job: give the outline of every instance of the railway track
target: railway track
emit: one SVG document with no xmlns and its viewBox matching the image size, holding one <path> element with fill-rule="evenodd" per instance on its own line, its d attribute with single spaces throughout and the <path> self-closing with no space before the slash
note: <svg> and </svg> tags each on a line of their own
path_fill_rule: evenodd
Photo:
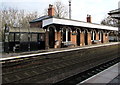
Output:
<svg viewBox="0 0 120 85">
<path fill-rule="evenodd" d="M 36 83 L 47 79 L 48 78 L 55 77 L 53 76 L 59 75 L 63 73 L 69 72 L 71 70 L 79 68 L 81 69 L 80 71 L 82 72 L 98 65 L 102 64 L 102 63 L 113 59 L 118 57 L 119 56 L 115 54 L 119 53 L 116 51 L 118 50 L 117 45 L 115 45 L 113 46 L 101 47 L 92 49 L 82 50 L 75 51 L 57 54 L 46 55 L 34 57 L 21 59 L 9 61 L 2 61 L 3 63 L 3 75 L 2 73 L 3 79 L 3 83 L 23 83 L 21 82 L 28 83 Z M 100 61 L 95 61 L 98 60 Z M 94 57 L 93 55 L 94 53 Z M 53 83 L 55 83 L 54 81 Z M 62 78 L 61 79 L 62 81 Z"/>
<path fill-rule="evenodd" d="M 54 84 L 52 85 L 59 85 L 57 84 L 61 85 L 66 84 L 70 84 L 74 85 L 78 84 L 78 85 L 83 81 L 91 77 L 104 70 L 114 65 L 115 65 L 115 64 L 120 62 L 120 57 L 118 58 L 116 58 L 107 62 L 104 62 L 104 63 L 92 68 L 78 74 L 65 79 Z"/>
</svg>

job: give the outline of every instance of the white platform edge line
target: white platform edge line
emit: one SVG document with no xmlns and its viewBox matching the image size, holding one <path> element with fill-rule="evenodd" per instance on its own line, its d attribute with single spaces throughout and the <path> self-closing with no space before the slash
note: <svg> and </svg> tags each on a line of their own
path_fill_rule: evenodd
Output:
<svg viewBox="0 0 120 85">
<path fill-rule="evenodd" d="M 14 59 L 17 58 L 15 59 L 20 58 L 29 57 L 34 56 L 43 55 L 57 53 L 70 51 L 83 49 L 87 49 L 96 47 L 105 46 L 112 45 L 119 44 L 119 42 L 116 43 L 111 43 L 99 45 L 86 47 L 77 48 L 64 50 L 59 51 L 47 52 L 35 54 L 24 55 L 20 56 L 13 57 L 1 58 L 0 57 L 0 61 L 7 60 Z"/>
<path fill-rule="evenodd" d="M 106 71 L 119 64 L 119 63 L 116 64 L 106 69 L 95 75 L 81 82 L 75 85 L 79 85 L 86 82 L 87 81 L 97 76 L 103 72 L 105 72 Z"/>
</svg>

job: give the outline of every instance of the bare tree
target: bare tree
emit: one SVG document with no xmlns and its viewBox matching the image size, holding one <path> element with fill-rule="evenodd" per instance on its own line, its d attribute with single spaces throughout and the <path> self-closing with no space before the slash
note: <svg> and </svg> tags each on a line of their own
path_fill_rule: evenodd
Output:
<svg viewBox="0 0 120 85">
<path fill-rule="evenodd" d="M 108 17 L 102 20 L 101 23 L 103 25 L 112 26 L 117 27 L 118 25 L 118 20 L 114 19 L 109 16 Z"/>
<path fill-rule="evenodd" d="M 20 26 L 23 27 L 27 26 L 28 28 L 29 24 L 29 20 L 30 21 L 36 18 L 37 18 L 38 14 L 37 16 L 37 12 L 29 13 L 25 13 L 25 11 L 23 10 L 19 10 L 12 8 L 5 8 L 1 10 L 0 11 L 0 15 L 2 15 L 1 18 L 2 16 L 1 20 L 2 18 L 2 29 L 5 25 L 6 24 L 11 27 L 15 26 L 20 27 Z"/>
<path fill-rule="evenodd" d="M 4 32 L 4 28 L 6 24 L 10 27 L 20 27 L 25 29 L 26 27 L 28 30 L 29 26 L 29 21 L 30 21 L 38 17 L 38 16 L 37 12 L 34 12 L 30 13 L 23 11 L 25 10 L 20 10 L 13 8 L 5 8 L 4 6 L 4 8 L 0 10 L 0 40 L 3 40 L 1 39 L 3 36 Z"/>
<path fill-rule="evenodd" d="M 64 18 L 68 16 L 68 13 L 67 6 L 65 6 L 61 1 L 57 1 L 55 2 L 54 3 L 55 15 L 55 17 L 62 18 Z M 48 15 L 48 9 L 45 9 L 45 10 L 44 14 L 47 15 Z"/>
</svg>

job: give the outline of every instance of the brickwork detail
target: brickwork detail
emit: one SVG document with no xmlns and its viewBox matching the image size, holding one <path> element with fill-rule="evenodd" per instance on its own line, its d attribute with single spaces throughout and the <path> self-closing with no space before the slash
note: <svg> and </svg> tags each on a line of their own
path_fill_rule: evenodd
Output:
<svg viewBox="0 0 120 85">
<path fill-rule="evenodd" d="M 57 36 L 57 32 L 55 32 L 55 43 L 54 48 L 57 48 L 58 46 L 58 41 L 57 43 L 58 37 Z"/>
<path fill-rule="evenodd" d="M 49 49 L 49 33 L 50 32 L 46 31 L 45 36 L 45 49 Z"/>
<path fill-rule="evenodd" d="M 72 32 L 71 35 L 72 36 L 71 39 L 72 43 L 76 46 L 76 35 L 72 35 Z M 75 33 L 74 31 L 73 33 Z"/>
<path fill-rule="evenodd" d="M 42 26 L 42 22 L 36 22 L 34 23 L 30 23 L 30 27 L 36 27 L 41 28 Z"/>
<path fill-rule="evenodd" d="M 84 38 L 84 33 L 82 31 L 80 34 L 80 39 L 81 43 L 80 41 L 80 46 L 84 46 L 85 45 Z"/>
<path fill-rule="evenodd" d="M 91 34 L 92 33 L 88 32 L 88 45 L 91 45 L 92 44 L 91 39 Z"/>
</svg>

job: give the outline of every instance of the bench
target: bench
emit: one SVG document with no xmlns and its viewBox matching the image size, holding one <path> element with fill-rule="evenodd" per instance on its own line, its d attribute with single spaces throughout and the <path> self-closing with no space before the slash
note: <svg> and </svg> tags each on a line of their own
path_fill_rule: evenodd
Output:
<svg viewBox="0 0 120 85">
<path fill-rule="evenodd" d="M 101 42 L 98 40 L 93 40 L 92 42 L 93 44 L 97 44 Z"/>
<path fill-rule="evenodd" d="M 66 42 L 62 42 L 62 46 L 63 45 L 62 47 L 66 47 L 76 46 L 70 41 Z"/>
</svg>

